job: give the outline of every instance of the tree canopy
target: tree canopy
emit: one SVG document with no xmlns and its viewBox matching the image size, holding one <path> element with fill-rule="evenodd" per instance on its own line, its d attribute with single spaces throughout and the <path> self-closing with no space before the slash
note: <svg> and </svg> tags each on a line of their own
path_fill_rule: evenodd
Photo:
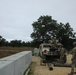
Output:
<svg viewBox="0 0 76 75">
<path fill-rule="evenodd" d="M 9 41 L 11 42 L 7 41 L 6 42 L 6 38 L 5 40 L 0 34 L 0 47 L 5 46 L 18 47 L 32 47 L 34 46 L 30 43 L 32 42 L 27 42 L 20 40 L 16 40 L 18 39 L 14 40 Z"/>
<path fill-rule="evenodd" d="M 44 42 L 42 41 L 47 41 L 55 37 L 59 40 L 63 41 L 64 40 L 69 40 L 67 39 L 75 37 L 75 35 L 73 31 L 73 27 L 72 29 L 70 25 L 68 22 L 66 24 L 62 23 L 58 23 L 57 20 L 52 19 L 52 16 L 47 16 L 49 15 L 43 16 L 45 15 L 41 16 L 37 19 L 38 20 L 32 23 L 33 28 L 33 32 L 32 32 L 31 36 L 34 40 L 35 41 L 39 41 Z"/>
</svg>

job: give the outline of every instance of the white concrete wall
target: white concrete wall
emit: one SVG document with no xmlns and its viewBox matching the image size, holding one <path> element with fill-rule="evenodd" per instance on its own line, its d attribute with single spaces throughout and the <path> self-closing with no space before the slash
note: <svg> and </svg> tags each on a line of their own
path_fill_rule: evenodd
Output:
<svg viewBox="0 0 76 75">
<path fill-rule="evenodd" d="M 26 70 L 29 66 L 32 60 L 32 52 L 30 51 L 24 51 L 19 53 L 18 53 L 4 58 L 0 59 L 0 75 L 23 75 L 24 71 L 26 71 Z"/>
</svg>

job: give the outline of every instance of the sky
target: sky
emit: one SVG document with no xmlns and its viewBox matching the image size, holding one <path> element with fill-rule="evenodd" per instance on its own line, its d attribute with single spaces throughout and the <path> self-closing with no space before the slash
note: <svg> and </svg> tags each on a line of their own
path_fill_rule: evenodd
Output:
<svg viewBox="0 0 76 75">
<path fill-rule="evenodd" d="M 30 36 L 33 31 L 32 23 L 35 21 L 37 21 L 38 18 L 43 15 L 47 15 L 52 16 L 53 19 L 60 23 L 61 22 L 65 24 L 65 23 L 69 22 L 71 26 L 74 30 L 76 33 L 76 0 L 0 0 L 0 35 L 8 41 L 17 39 L 20 40 L 27 42 L 32 40 L 32 38 Z"/>
</svg>

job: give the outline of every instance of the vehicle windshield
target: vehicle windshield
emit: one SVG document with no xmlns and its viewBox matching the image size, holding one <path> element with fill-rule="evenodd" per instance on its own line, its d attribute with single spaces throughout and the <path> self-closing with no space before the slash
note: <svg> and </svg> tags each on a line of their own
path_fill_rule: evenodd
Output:
<svg viewBox="0 0 76 75">
<path fill-rule="evenodd" d="M 44 48 L 50 48 L 52 46 L 48 45 L 43 45 Z"/>
</svg>

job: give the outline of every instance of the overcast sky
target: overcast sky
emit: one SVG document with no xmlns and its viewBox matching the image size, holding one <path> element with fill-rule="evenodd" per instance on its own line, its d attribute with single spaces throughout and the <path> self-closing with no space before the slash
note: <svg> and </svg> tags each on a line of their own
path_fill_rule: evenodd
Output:
<svg viewBox="0 0 76 75">
<path fill-rule="evenodd" d="M 51 17 L 59 22 L 61 22 L 65 24 L 65 23 L 69 22 L 71 26 L 74 30 L 75 32 L 76 30 L 76 0 L 0 0 L 0 35 L 4 37 L 5 39 L 9 41 L 12 40 L 17 39 L 25 41 L 30 41 L 32 40 L 30 36 L 31 33 L 33 32 L 32 23 L 38 19 L 41 15 L 48 15 L 53 16 Z"/>
</svg>

